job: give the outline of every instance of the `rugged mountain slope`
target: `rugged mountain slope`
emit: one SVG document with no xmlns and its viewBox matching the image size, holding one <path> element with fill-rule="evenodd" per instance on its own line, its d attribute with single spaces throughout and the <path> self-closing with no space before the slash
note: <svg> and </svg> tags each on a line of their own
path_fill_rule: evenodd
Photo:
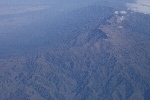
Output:
<svg viewBox="0 0 150 100">
<path fill-rule="evenodd" d="M 90 27 L 86 28 L 78 33 L 74 36 L 68 33 L 73 32 L 68 29 L 74 29 L 67 26 L 66 27 L 68 34 L 66 35 L 67 41 L 63 42 L 63 45 L 58 45 L 57 49 L 46 52 L 41 52 L 36 55 L 25 57 L 16 57 L 8 59 L 2 59 L 0 62 L 0 99 L 5 100 L 150 100 L 150 50 L 150 39 L 149 30 L 145 31 L 145 27 L 139 29 L 137 24 L 143 25 L 149 27 L 148 23 L 137 22 L 138 19 L 142 17 L 147 18 L 146 22 L 150 20 L 150 16 L 142 14 L 134 13 L 127 11 L 127 13 L 121 13 L 119 10 L 119 14 L 114 14 L 114 10 L 108 8 L 100 7 L 97 9 L 103 9 L 101 13 L 107 8 L 110 14 L 111 15 L 96 16 L 95 20 L 88 24 Z M 130 20 L 134 16 L 133 21 L 134 23 L 130 22 Z M 84 24 L 89 21 L 83 20 Z M 76 21 L 71 22 L 75 25 Z M 91 10 L 92 12 L 94 8 L 92 6 Z M 89 11 L 89 9 L 82 11 Z M 92 15 L 90 19 L 94 17 Z M 81 27 L 77 27 L 78 30 Z M 82 18 L 78 20 L 82 20 L 83 16 Z M 82 15 L 86 15 L 86 13 Z"/>
</svg>

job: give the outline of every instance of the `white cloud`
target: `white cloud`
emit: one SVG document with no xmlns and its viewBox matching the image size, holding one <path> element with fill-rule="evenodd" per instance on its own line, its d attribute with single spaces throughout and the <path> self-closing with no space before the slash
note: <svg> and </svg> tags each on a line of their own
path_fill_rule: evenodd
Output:
<svg viewBox="0 0 150 100">
<path fill-rule="evenodd" d="M 120 28 L 120 29 L 124 27 L 122 26 L 117 27 Z"/>
<path fill-rule="evenodd" d="M 127 7 L 132 10 L 136 12 L 142 12 L 140 13 L 150 14 L 150 0 L 137 0 L 136 3 L 127 3 Z"/>
<path fill-rule="evenodd" d="M 115 11 L 114 14 L 119 14 L 119 11 Z"/>
<path fill-rule="evenodd" d="M 123 15 L 127 14 L 127 12 L 123 10 L 124 11 L 115 11 L 114 14 L 119 15 L 117 14 L 122 14 Z"/>
<path fill-rule="evenodd" d="M 124 11 L 120 11 L 121 14 L 127 14 L 127 12 L 123 10 Z"/>
<path fill-rule="evenodd" d="M 119 23 L 123 21 L 124 20 L 124 16 L 118 16 L 117 21 Z"/>
</svg>

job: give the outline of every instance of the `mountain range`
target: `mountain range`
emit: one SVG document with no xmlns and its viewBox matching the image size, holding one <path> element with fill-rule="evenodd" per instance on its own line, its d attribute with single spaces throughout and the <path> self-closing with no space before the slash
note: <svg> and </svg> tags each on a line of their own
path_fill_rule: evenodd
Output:
<svg viewBox="0 0 150 100">
<path fill-rule="evenodd" d="M 103 1 L 105 0 L 91 2 L 87 0 L 85 0 L 86 4 L 81 5 L 74 1 L 70 1 L 69 5 L 75 3 L 75 6 L 70 9 L 67 9 L 68 6 L 58 9 L 54 8 L 52 11 L 50 5 L 42 6 L 37 2 L 36 6 L 31 3 L 31 7 L 25 6 L 21 8 L 15 8 L 18 13 L 8 14 L 0 12 L 1 21 L 5 23 L 0 29 L 0 50 L 0 100 L 150 100 L 150 27 L 150 15 L 139 11 L 134 11 L 128 8 L 125 3 L 133 4 L 136 1 L 132 0 L 127 1 L 123 0 Z M 65 1 L 61 4 L 64 4 L 68 1 Z M 20 10 L 25 9 L 27 10 Z"/>
</svg>

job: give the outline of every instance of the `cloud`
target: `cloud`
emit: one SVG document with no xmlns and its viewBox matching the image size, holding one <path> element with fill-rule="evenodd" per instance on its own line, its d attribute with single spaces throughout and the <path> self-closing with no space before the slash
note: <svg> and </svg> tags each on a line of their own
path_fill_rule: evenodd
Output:
<svg viewBox="0 0 150 100">
<path fill-rule="evenodd" d="M 0 11 L 0 15 L 16 14 L 23 13 L 38 11 L 43 10 L 49 8 L 46 6 L 34 6 L 36 7 L 32 6 L 34 7 L 30 6 L 32 7 L 28 6 L 6 6 L 8 7 L 4 7 L 2 8 L 1 6 Z"/>
<path fill-rule="evenodd" d="M 117 18 L 117 22 L 120 23 L 121 22 L 125 19 L 124 16 L 118 16 Z"/>
<path fill-rule="evenodd" d="M 40 13 L 35 13 L 33 14 L 32 12 L 40 11 L 44 10 L 48 8 L 47 6 L 8 6 L 6 7 L 0 7 L 0 17 L 1 15 L 0 24 L 0 33 L 7 33 L 12 31 L 13 30 L 17 30 L 19 28 L 23 27 L 24 25 L 28 25 L 33 22 L 35 22 L 40 19 L 42 18 L 42 14 Z M 30 12 L 32 13 L 29 13 Z"/>
<path fill-rule="evenodd" d="M 138 12 L 140 12 L 146 14 L 150 14 L 150 0 L 138 0 L 134 3 L 127 3 L 127 7 L 133 11 Z"/>
<path fill-rule="evenodd" d="M 123 10 L 121 11 L 115 11 L 114 14 L 119 15 L 117 14 L 122 14 L 123 15 L 127 14 L 127 12 Z"/>
</svg>

